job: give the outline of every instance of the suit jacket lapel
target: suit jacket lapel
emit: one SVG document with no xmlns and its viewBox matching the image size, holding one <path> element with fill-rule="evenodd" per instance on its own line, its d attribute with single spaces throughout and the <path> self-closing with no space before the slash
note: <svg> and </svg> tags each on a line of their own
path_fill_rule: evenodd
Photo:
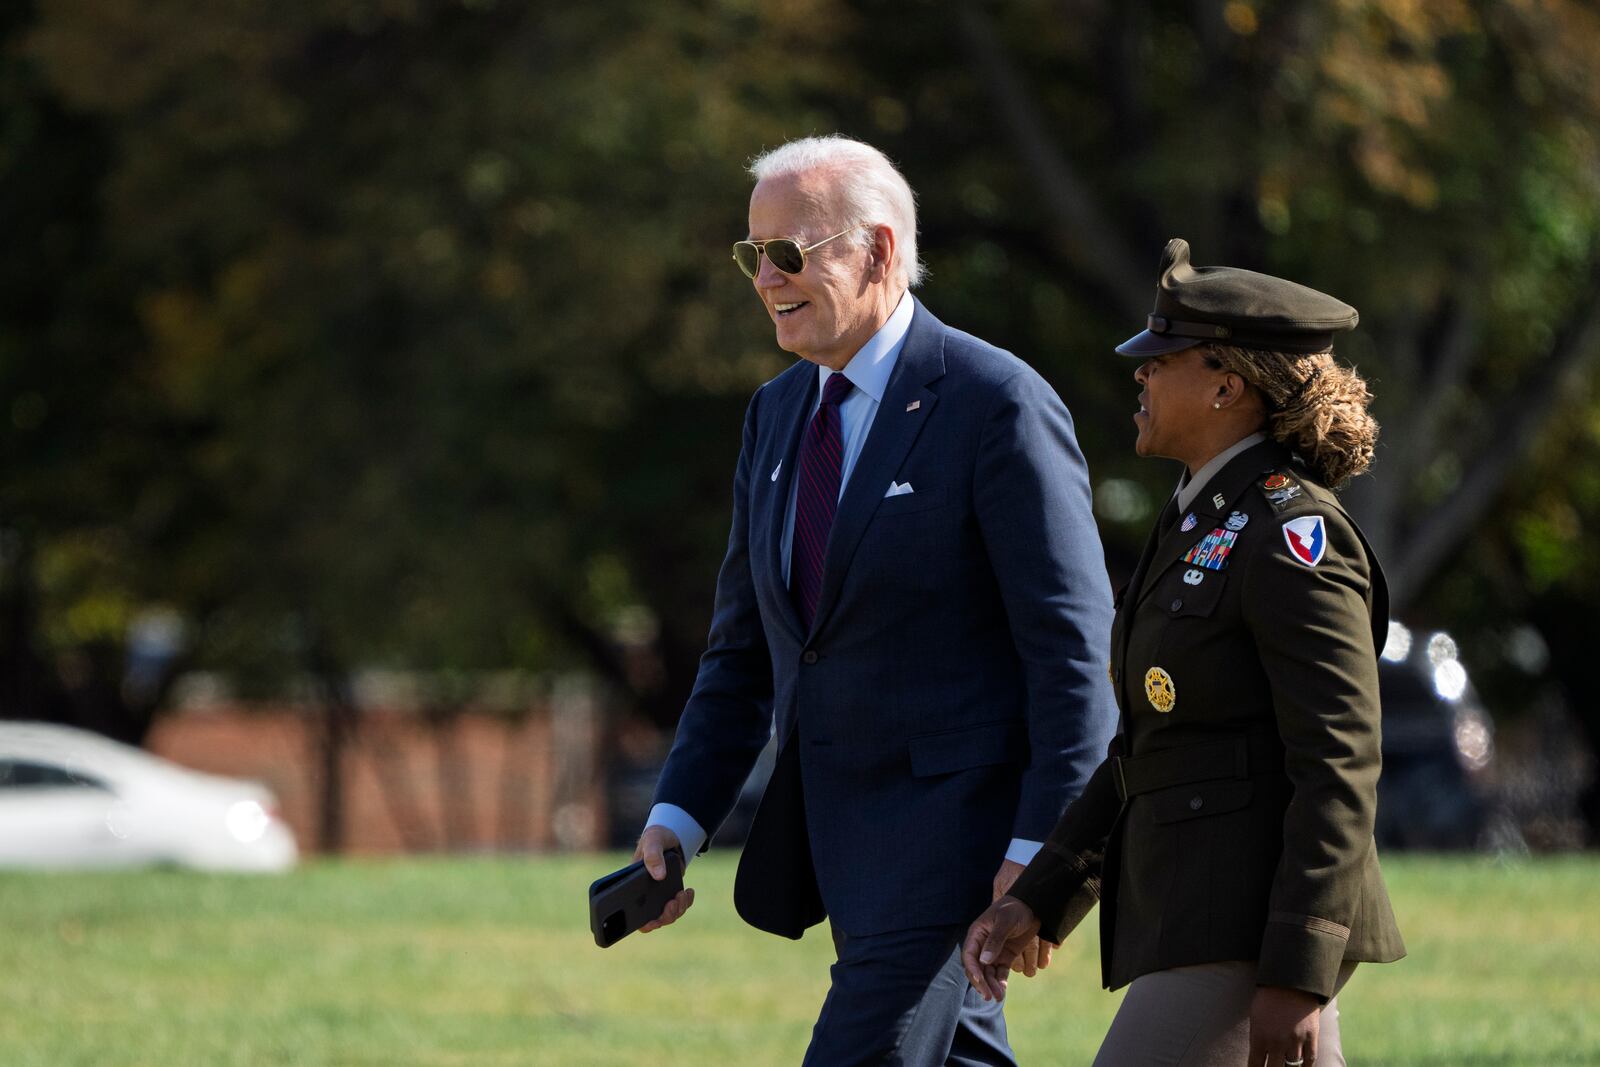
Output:
<svg viewBox="0 0 1600 1067">
<path fill-rule="evenodd" d="M 798 458 L 798 448 L 817 389 L 817 373 L 814 366 L 806 364 L 779 400 L 780 413 L 775 428 L 777 449 L 772 463 L 777 476 L 773 479 L 773 471 L 757 471 L 758 476 L 768 478 L 766 513 L 752 524 L 753 531 L 761 531 L 764 522 L 766 541 L 763 564 L 767 579 L 776 591 L 780 619 L 798 639 L 804 639 L 805 633 L 783 575 L 782 556 L 782 536 Z"/>
<path fill-rule="evenodd" d="M 925 387 L 944 375 L 943 325 L 916 301 L 912 323 L 863 448 L 844 491 L 830 532 L 813 632 L 821 628 L 831 612 L 855 549 L 890 484 L 938 401 L 938 395 Z"/>
</svg>

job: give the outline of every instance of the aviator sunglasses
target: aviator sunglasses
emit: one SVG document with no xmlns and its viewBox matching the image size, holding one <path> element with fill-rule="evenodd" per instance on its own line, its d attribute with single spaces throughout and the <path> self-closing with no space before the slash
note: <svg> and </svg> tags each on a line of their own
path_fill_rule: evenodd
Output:
<svg viewBox="0 0 1600 1067">
<path fill-rule="evenodd" d="M 754 279 L 759 269 L 760 256 L 764 253 L 773 266 L 785 274 L 794 275 L 801 273 L 805 267 L 807 254 L 867 224 L 859 223 L 804 248 L 792 238 L 776 238 L 758 241 L 744 240 L 733 243 L 733 258 L 740 269 L 747 277 Z"/>
</svg>

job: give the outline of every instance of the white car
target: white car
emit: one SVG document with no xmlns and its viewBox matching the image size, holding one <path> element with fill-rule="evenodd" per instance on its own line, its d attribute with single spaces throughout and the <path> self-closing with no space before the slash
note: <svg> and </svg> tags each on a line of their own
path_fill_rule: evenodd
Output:
<svg viewBox="0 0 1600 1067">
<path fill-rule="evenodd" d="M 86 731 L 44 723 L 0 721 L 0 867 L 59 868 L 119 867 L 166 864 L 211 871 L 277 872 L 294 867 L 299 853 L 293 835 L 278 815 L 274 795 L 260 783 L 194 772 L 141 750 Z"/>
</svg>

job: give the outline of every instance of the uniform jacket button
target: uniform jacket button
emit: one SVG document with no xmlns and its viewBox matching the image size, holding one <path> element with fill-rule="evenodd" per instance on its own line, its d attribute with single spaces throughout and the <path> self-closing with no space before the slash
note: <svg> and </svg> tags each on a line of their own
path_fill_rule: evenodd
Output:
<svg viewBox="0 0 1600 1067">
<path fill-rule="evenodd" d="M 1182 598 L 1177 598 L 1172 601 L 1170 610 L 1175 612 L 1180 610 L 1183 606 L 1183 602 Z"/>
<path fill-rule="evenodd" d="M 1189 802 L 1190 809 L 1194 811 L 1199 811 L 1203 806 L 1203 798 L 1199 796 L 1194 796 Z"/>
<path fill-rule="evenodd" d="M 802 662 L 807 665 L 813 665 L 817 663 L 819 658 L 818 653 L 812 649 L 806 649 L 802 656 Z"/>
</svg>

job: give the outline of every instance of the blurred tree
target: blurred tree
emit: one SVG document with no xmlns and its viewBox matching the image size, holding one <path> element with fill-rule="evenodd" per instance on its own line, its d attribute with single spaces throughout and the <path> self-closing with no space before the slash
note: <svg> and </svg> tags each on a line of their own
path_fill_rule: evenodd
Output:
<svg viewBox="0 0 1600 1067">
<path fill-rule="evenodd" d="M 1600 355 L 1600 79 L 1600 16 L 1580 3 L 1232 3 L 1081 5 L 1006 4 L 1003 22 L 976 4 L 963 5 L 957 26 L 971 72 L 974 139 L 1002 137 L 1011 150 L 992 166 L 1015 176 L 988 175 L 995 187 L 1027 183 L 1038 195 L 1011 199 L 1000 226 L 1049 235 L 1042 253 L 1075 289 L 1103 297 L 1129 324 L 1148 311 L 1152 254 L 1172 234 L 1190 236 L 1201 262 L 1256 263 L 1349 296 L 1363 311 L 1363 329 L 1340 347 L 1373 375 L 1387 435 L 1374 476 L 1353 484 L 1355 505 L 1392 566 L 1397 609 L 1406 610 L 1480 524 Z"/>
<path fill-rule="evenodd" d="M 5 669 L 16 687 L 100 634 L 120 643 L 141 604 L 172 603 L 190 624 L 189 661 L 280 684 L 288 673 L 320 677 L 330 769 L 353 712 L 346 673 L 359 662 L 460 673 L 495 667 L 591 667 L 659 724 L 675 720 L 696 666 L 724 535 L 737 429 L 748 393 L 787 364 L 725 251 L 743 229 L 747 156 L 796 135 L 840 129 L 878 143 L 902 162 L 922 201 L 929 304 L 942 318 L 1010 347 L 1045 371 L 1069 402 L 1095 473 L 1113 571 L 1134 549 L 1171 472 L 1130 455 L 1131 366 L 1108 353 L 1147 313 L 1155 257 L 1167 236 L 1190 237 L 1200 261 L 1247 264 L 1310 281 L 1358 305 L 1364 326 L 1340 348 L 1375 379 L 1385 438 L 1374 475 L 1356 482 L 1350 498 L 1388 561 L 1400 608 L 1493 641 L 1502 621 L 1600 597 L 1583 530 L 1600 522 L 1600 496 L 1568 489 L 1567 456 L 1593 453 L 1600 251 L 1600 25 L 1579 0 L 1278 0 L 964 3 L 942 7 L 804 0 L 778 10 L 746 0 L 619 0 L 589 5 L 522 5 L 486 0 L 229 0 L 44 0 L 7 9 L 0 209 L 21 239 L 6 258 L 0 351 L 11 406 L 0 524 L 33 532 L 6 551 L 37 560 L 38 619 L 11 607 L 4 650 L 37 649 L 34 667 Z M 433 703 L 440 715 L 465 698 L 447 684 Z"/>
<path fill-rule="evenodd" d="M 149 657 L 138 685 L 125 685 L 125 646 L 150 600 L 142 580 L 151 574 L 141 543 L 144 532 L 135 486 L 158 462 L 168 436 L 136 356 L 141 343 L 123 280 L 110 262 L 97 192 L 111 167 L 108 122 L 64 107 L 34 61 L 17 47 L 35 15 L 31 3 L 14 3 L 0 10 L 0 231 L 6 235 L 6 254 L 0 258 L 0 616 L 0 715 L 76 723 L 128 741 L 139 741 L 174 678 L 178 661 L 171 655 Z"/>
<path fill-rule="evenodd" d="M 593 7 L 441 2 L 236 3 L 198 10 L 184 2 L 49 0 L 27 45 L 66 105 L 108 130 L 104 233 L 142 327 L 144 365 L 165 413 L 187 432 L 126 490 L 150 535 L 138 547 L 155 561 L 140 592 L 182 603 L 196 623 L 194 660 L 267 681 L 310 671 L 326 694 L 323 755 L 330 808 L 352 705 L 344 676 L 355 662 L 448 669 L 596 667 L 660 722 L 675 718 L 705 631 L 705 582 L 723 535 L 731 460 L 701 445 L 735 439 L 745 398 L 784 363 L 729 314 L 742 292 L 724 248 L 741 223 L 745 184 L 732 161 L 782 133 L 833 124 L 805 101 L 837 78 L 823 47 L 843 22 L 826 3 L 799 3 L 776 15 L 747 4 L 639 3 Z M 321 830 L 325 845 L 339 838 L 336 810 Z"/>
</svg>

